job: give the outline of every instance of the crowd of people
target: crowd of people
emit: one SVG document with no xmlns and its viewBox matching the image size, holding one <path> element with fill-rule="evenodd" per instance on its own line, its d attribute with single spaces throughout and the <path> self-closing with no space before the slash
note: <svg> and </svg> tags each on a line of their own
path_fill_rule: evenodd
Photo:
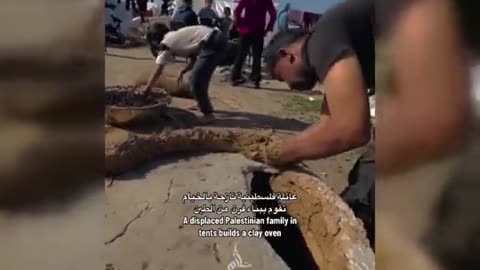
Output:
<svg viewBox="0 0 480 270">
<path fill-rule="evenodd" d="M 156 59 L 157 67 L 144 90 L 149 91 L 161 74 L 164 66 L 173 60 L 175 56 L 188 58 L 188 65 L 180 72 L 178 80 L 181 82 L 185 73 L 191 71 L 190 78 L 190 88 L 198 103 L 199 109 L 204 115 L 201 121 L 205 123 L 210 123 L 214 120 L 213 109 L 208 96 L 208 88 L 213 71 L 223 62 L 232 46 L 236 49 L 235 58 L 231 74 L 231 85 L 236 86 L 246 83 L 247 79 L 243 78 L 242 71 L 247 55 L 252 51 L 253 61 L 251 73 L 249 77 L 250 81 L 254 83 L 256 88 L 260 88 L 262 56 L 264 48 L 264 38 L 268 32 L 272 32 L 276 22 L 277 12 L 272 0 L 255 1 L 249 0 L 240 0 L 233 13 L 230 7 L 225 7 L 223 15 L 219 16 L 212 7 L 212 0 L 205 0 L 205 6 L 196 14 L 192 7 L 192 0 L 184 0 L 182 5 L 178 8 L 172 18 L 170 28 L 160 25 L 153 26 L 149 34 L 149 42 Z M 228 42 L 235 38 L 238 42 Z M 269 19 L 267 24 L 267 15 Z"/>
</svg>

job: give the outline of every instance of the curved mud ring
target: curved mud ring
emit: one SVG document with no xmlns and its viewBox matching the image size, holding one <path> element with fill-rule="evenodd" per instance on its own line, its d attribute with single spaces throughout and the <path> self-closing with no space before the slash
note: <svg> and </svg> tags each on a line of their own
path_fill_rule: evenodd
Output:
<svg viewBox="0 0 480 270">
<path fill-rule="evenodd" d="M 347 204 L 318 178 L 308 174 L 296 171 L 286 171 L 272 177 L 270 182 L 273 192 L 289 192 L 297 194 L 299 199 L 287 204 L 288 213 L 297 219 L 301 231 L 317 265 L 323 270 L 366 270 L 375 269 L 375 256 L 369 244 L 363 224 L 355 216 Z M 106 147 L 106 164 L 107 172 L 111 174 L 121 173 L 140 165 L 150 160 L 174 153 L 207 151 L 208 152 L 223 152 L 240 153 L 251 159 L 262 162 L 264 158 L 264 150 L 268 144 L 277 139 L 271 131 L 257 131 L 196 128 L 187 130 L 176 130 L 169 133 L 150 135 L 141 135 L 129 136 L 127 141 Z"/>
</svg>

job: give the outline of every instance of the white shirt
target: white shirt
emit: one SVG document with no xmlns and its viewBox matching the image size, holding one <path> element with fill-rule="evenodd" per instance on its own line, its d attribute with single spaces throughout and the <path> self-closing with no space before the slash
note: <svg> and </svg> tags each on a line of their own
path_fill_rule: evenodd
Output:
<svg viewBox="0 0 480 270">
<path fill-rule="evenodd" d="M 153 2 L 147 2 L 147 11 L 152 11 L 152 16 L 160 16 L 161 10 L 160 6 L 155 2 L 151 3 Z"/>
<path fill-rule="evenodd" d="M 170 62 L 174 60 L 174 55 L 181 57 L 189 57 L 198 53 L 201 48 L 201 43 L 208 41 L 208 40 L 215 29 L 206 26 L 201 25 L 191 26 L 182 28 L 178 30 L 167 33 L 161 43 L 168 47 L 168 50 L 161 51 L 156 59 L 156 64 L 165 65 Z"/>
</svg>

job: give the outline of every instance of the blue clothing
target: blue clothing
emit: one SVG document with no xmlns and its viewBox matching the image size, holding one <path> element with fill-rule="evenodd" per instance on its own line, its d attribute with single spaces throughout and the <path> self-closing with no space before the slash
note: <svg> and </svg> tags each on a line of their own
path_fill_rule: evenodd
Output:
<svg viewBox="0 0 480 270">
<path fill-rule="evenodd" d="M 199 11 L 198 15 L 200 22 L 200 24 L 205 25 L 209 27 L 213 27 L 218 21 L 219 20 L 218 16 L 214 10 L 213 9 L 204 7 Z"/>
<path fill-rule="evenodd" d="M 174 15 L 172 19 L 172 22 L 179 24 L 183 27 L 189 26 L 198 25 L 198 19 L 196 14 L 191 7 L 184 5 L 180 6 Z"/>
<path fill-rule="evenodd" d="M 204 8 L 201 9 L 198 14 L 198 17 L 201 19 L 206 18 L 204 19 L 218 20 L 219 17 L 213 9 L 204 7 Z"/>
<path fill-rule="evenodd" d="M 192 93 L 197 102 L 201 112 L 205 115 L 211 114 L 213 112 L 213 108 L 209 98 L 208 91 L 211 77 L 216 68 L 222 61 L 225 56 L 225 50 L 227 45 L 227 41 L 220 31 L 215 31 L 202 49 L 197 57 L 191 73 L 189 82 Z"/>
<path fill-rule="evenodd" d="M 288 30 L 288 18 L 287 20 L 288 11 L 289 11 L 291 7 L 290 3 L 288 3 L 282 10 L 278 12 L 277 18 L 277 22 L 278 28 L 280 31 L 284 31 Z"/>
</svg>

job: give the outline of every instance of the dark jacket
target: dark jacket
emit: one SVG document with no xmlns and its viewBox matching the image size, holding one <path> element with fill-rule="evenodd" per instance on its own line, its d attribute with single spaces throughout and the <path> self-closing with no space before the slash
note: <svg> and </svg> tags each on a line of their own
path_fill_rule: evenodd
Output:
<svg viewBox="0 0 480 270">
<path fill-rule="evenodd" d="M 180 6 L 175 14 L 172 19 L 172 30 L 177 30 L 180 28 L 188 26 L 198 25 L 198 18 L 196 14 L 191 7 L 185 5 L 181 5 L 183 6 Z"/>
</svg>

